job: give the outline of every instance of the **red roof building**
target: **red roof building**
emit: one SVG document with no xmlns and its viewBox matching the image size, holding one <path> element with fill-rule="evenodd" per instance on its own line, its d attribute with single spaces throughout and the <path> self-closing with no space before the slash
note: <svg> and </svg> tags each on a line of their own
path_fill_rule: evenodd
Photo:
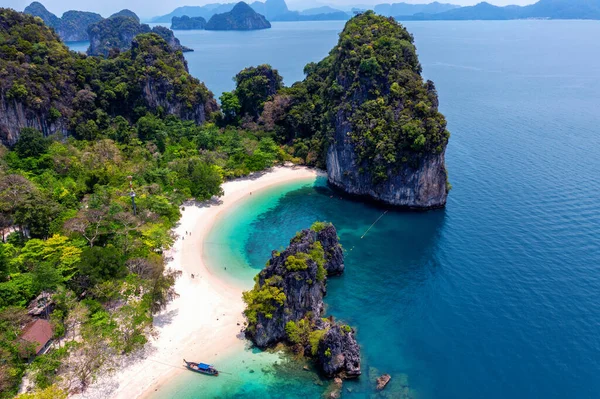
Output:
<svg viewBox="0 0 600 399">
<path fill-rule="evenodd" d="M 28 324 L 24 329 L 21 338 L 21 340 L 31 344 L 35 345 L 35 349 L 36 355 L 39 354 L 45 350 L 49 344 L 53 336 L 53 330 L 52 326 L 48 321 L 41 319 L 36 319 Z"/>
</svg>

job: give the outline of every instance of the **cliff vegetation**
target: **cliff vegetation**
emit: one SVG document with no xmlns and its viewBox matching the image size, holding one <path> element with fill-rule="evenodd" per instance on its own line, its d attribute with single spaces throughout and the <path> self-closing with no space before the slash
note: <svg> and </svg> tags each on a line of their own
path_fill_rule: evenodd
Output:
<svg viewBox="0 0 600 399">
<path fill-rule="evenodd" d="M 180 217 L 180 206 L 188 199 L 204 200 L 221 193 L 221 181 L 267 168 L 288 158 L 269 135 L 239 130 L 234 127 L 220 128 L 210 122 L 219 108 L 205 86 L 189 75 L 181 52 L 173 51 L 162 38 L 152 33 L 136 35 L 131 49 L 108 59 L 71 53 L 39 18 L 0 8 L 0 129 L 5 146 L 0 145 L 0 354 L 0 398 L 13 397 L 25 371 L 40 391 L 52 397 L 64 397 L 63 387 L 73 391 L 86 389 L 98 371 L 110 366 L 116 355 L 130 353 L 143 346 L 152 330 L 152 316 L 176 295 L 172 287 L 178 274 L 165 268 L 164 252 L 174 241 L 171 230 Z M 42 293 L 54 303 L 47 316 L 61 345 L 29 364 L 25 361 L 36 351 L 18 341 L 23 327 L 32 319 L 25 306 Z M 135 213 L 129 194 L 129 175 L 136 193 Z"/>
<path fill-rule="evenodd" d="M 256 283 L 253 289 L 243 294 L 243 298 L 247 306 L 245 313 L 248 323 L 246 334 L 258 347 L 265 348 L 283 341 L 291 346 L 295 352 L 313 358 L 323 373 L 329 377 L 355 378 L 360 374 L 360 351 L 351 327 L 333 321 L 333 318 L 321 318 L 324 309 L 323 298 L 326 293 L 327 276 L 342 274 L 344 269 L 343 254 L 334 226 L 328 223 L 316 222 L 311 228 L 299 232 L 290 242 L 289 247 L 282 252 L 273 251 L 272 256 L 265 267 L 255 278 Z"/>
<path fill-rule="evenodd" d="M 449 137 L 444 116 L 438 110 L 438 96 L 433 82 L 423 80 L 413 38 L 404 27 L 391 18 L 381 17 L 368 10 L 347 22 L 337 44 L 326 58 L 318 63 L 308 64 L 305 68 L 306 79 L 280 91 L 269 101 L 264 104 L 259 123 L 260 128 L 274 130 L 280 139 L 290 145 L 295 154 L 307 163 L 327 168 L 330 183 L 346 192 L 401 206 L 425 209 L 444 206 L 448 190 L 444 154 Z"/>
<path fill-rule="evenodd" d="M 192 17 L 184 16 L 180 17 L 174 16 L 171 22 L 171 30 L 201 30 L 205 28 L 207 21 L 202 17 Z"/>
</svg>

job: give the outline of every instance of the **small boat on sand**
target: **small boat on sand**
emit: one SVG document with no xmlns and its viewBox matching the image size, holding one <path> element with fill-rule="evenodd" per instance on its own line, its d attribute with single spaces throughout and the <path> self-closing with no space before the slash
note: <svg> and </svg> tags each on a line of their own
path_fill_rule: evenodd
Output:
<svg viewBox="0 0 600 399">
<path fill-rule="evenodd" d="M 219 375 L 219 371 L 217 370 L 212 366 L 208 364 L 202 363 L 189 362 L 184 359 L 183 360 L 189 370 L 203 374 L 217 376 Z"/>
</svg>

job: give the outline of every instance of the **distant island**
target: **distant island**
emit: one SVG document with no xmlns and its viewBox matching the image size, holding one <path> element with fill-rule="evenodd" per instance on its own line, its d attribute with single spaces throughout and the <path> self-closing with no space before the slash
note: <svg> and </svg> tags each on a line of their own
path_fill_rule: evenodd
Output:
<svg viewBox="0 0 600 399">
<path fill-rule="evenodd" d="M 88 33 L 90 44 L 87 53 L 89 55 L 99 55 L 108 56 L 113 52 L 120 52 L 128 50 L 131 46 L 134 37 L 140 34 L 153 32 L 162 37 L 173 50 L 188 51 L 194 51 L 186 47 L 182 46 L 171 30 L 161 26 L 157 26 L 151 29 L 147 24 L 140 24 L 139 19 L 136 14 L 129 10 L 123 10 L 107 18 L 89 26 Z"/>
<path fill-rule="evenodd" d="M 43 20 L 45 24 L 54 29 L 63 41 L 85 41 L 89 40 L 87 29 L 90 25 L 100 21 L 104 18 L 100 14 L 82 11 L 68 11 L 63 14 L 62 18 L 59 18 L 54 14 L 50 12 L 39 2 L 34 2 L 25 8 L 24 13 L 39 17 Z"/>
<path fill-rule="evenodd" d="M 231 11 L 225 13 L 213 15 L 210 20 L 206 23 L 205 30 L 254 30 L 271 28 L 271 25 L 264 16 L 253 10 L 249 5 L 244 2 L 238 2 Z"/>
<path fill-rule="evenodd" d="M 411 4 L 402 2 L 378 4 L 372 7 L 377 14 L 385 16 L 392 16 L 399 20 L 499 20 L 522 19 L 600 19 L 600 2 L 585 0 L 541 0 L 534 4 L 526 6 L 511 5 L 502 7 L 483 2 L 476 5 L 463 7 L 454 4 L 435 2 L 424 4 Z M 295 11 L 289 10 L 284 0 L 268 0 L 264 2 L 256 1 L 249 4 L 255 11 L 263 15 L 270 21 L 302 21 L 345 20 L 349 19 L 356 13 L 366 12 L 363 8 L 340 9 L 326 5 L 301 11 Z M 177 8 L 169 14 L 153 18 L 151 22 L 170 22 L 174 16 L 202 17 L 207 20 L 215 14 L 230 11 L 236 3 L 213 3 L 203 6 L 186 6 Z"/>
<path fill-rule="evenodd" d="M 396 14 L 396 19 L 401 20 L 503 20 L 526 19 L 591 19 L 595 20 L 600 19 L 600 1 L 578 0 L 540 0 L 537 3 L 525 6 L 518 6 L 514 5 L 499 7 L 486 2 L 482 2 L 477 5 L 457 8 L 438 13 L 434 13 L 426 11 L 411 15 L 404 15 Z"/>
<path fill-rule="evenodd" d="M 140 19 L 132 10 L 124 9 L 105 19 L 99 14 L 81 11 L 66 11 L 60 19 L 50 12 L 39 2 L 34 2 L 25 8 L 24 13 L 41 18 L 46 25 L 54 29 L 63 42 L 77 41 L 90 41 L 90 46 L 87 51 L 88 55 L 99 55 L 108 56 L 111 51 L 123 51 L 128 50 L 134 37 L 139 34 L 153 32 L 162 37 L 173 50 L 194 51 L 182 45 L 171 30 L 162 26 L 158 26 L 151 29 L 148 25 L 140 23 Z"/>
<path fill-rule="evenodd" d="M 197 17 L 192 17 L 184 16 L 180 17 L 174 16 L 171 22 L 171 30 L 200 30 L 205 28 L 207 22 L 204 18 L 199 16 Z"/>
<path fill-rule="evenodd" d="M 252 9 L 263 16 L 270 21 L 307 21 L 330 20 L 348 20 L 353 14 L 338 9 L 326 6 L 308 9 L 303 11 L 293 11 L 289 10 L 285 0 L 266 0 L 265 2 L 255 1 L 249 4 Z M 179 7 L 170 13 L 165 15 L 152 18 L 150 22 L 155 23 L 161 23 L 172 22 L 172 17 L 201 17 L 208 21 L 214 14 L 221 14 L 232 10 L 236 3 L 212 3 L 202 6 L 187 6 Z"/>
</svg>

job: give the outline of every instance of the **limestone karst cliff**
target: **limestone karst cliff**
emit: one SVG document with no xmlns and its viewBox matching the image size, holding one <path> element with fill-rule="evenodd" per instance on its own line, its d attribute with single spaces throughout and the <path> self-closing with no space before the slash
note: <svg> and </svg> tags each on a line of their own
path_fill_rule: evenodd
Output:
<svg viewBox="0 0 600 399">
<path fill-rule="evenodd" d="M 347 23 L 336 46 L 328 57 L 330 68 L 329 77 L 333 89 L 327 92 L 328 122 L 331 126 L 326 161 L 329 183 L 347 193 L 363 196 L 389 204 L 414 209 L 429 209 L 445 206 L 448 191 L 445 152 L 449 136 L 445 119 L 438 111 L 438 98 L 433 81 L 424 82 L 412 36 L 396 21 L 367 12 L 354 18 Z"/>
<path fill-rule="evenodd" d="M 56 133 L 71 134 L 83 138 L 88 137 L 90 133 L 101 128 L 102 121 L 97 115 L 120 116 L 130 121 L 135 121 L 137 108 L 151 112 L 159 111 L 201 124 L 219 108 L 212 94 L 201 82 L 189 75 L 186 62 L 181 53 L 173 50 L 162 38 L 153 33 L 138 35 L 133 41 L 133 49 L 119 54 L 117 60 L 109 60 L 72 53 L 42 21 L 31 16 L 6 9 L 0 9 L 0 34 L 9 45 L 0 48 L 0 70 L 5 71 L 0 82 L 0 141 L 6 145 L 13 145 L 17 140 L 22 127 L 33 127 L 48 135 Z M 44 44 L 44 46 L 34 46 L 30 43 Z"/>
<path fill-rule="evenodd" d="M 287 342 L 297 351 L 314 358 L 321 369 L 329 377 L 337 376 L 351 378 L 360 375 L 360 349 L 354 337 L 354 330 L 350 327 L 321 317 L 324 310 L 323 298 L 326 293 L 327 276 L 340 275 L 344 271 L 343 254 L 335 227 L 331 224 L 316 222 L 311 228 L 299 232 L 290 242 L 289 247 L 280 253 L 275 250 L 266 266 L 257 276 L 254 289 L 243 294 L 247 306 L 245 313 L 248 320 L 247 335 L 258 347 L 264 348 L 280 342 Z"/>
<path fill-rule="evenodd" d="M 423 80 L 412 35 L 399 23 L 392 18 L 381 17 L 369 11 L 349 19 L 340 36 L 338 43 L 322 61 L 305 66 L 306 79 L 282 90 L 265 103 L 258 123 L 264 130 L 273 130 L 294 149 L 293 154 L 308 164 L 327 169 L 329 183 L 344 192 L 399 207 L 422 210 L 445 206 L 449 188 L 445 163 L 445 152 L 449 137 L 444 116 L 438 110 L 438 97 L 434 82 Z"/>
</svg>

